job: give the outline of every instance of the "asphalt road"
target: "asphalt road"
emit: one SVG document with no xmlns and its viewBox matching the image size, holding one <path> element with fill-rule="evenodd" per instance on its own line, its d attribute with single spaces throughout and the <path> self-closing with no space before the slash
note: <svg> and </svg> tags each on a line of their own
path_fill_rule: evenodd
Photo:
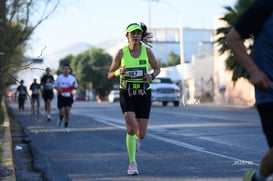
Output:
<svg viewBox="0 0 273 181">
<path fill-rule="evenodd" d="M 52 120 L 48 123 L 43 114 L 31 115 L 28 105 L 24 113 L 18 113 L 16 102 L 10 104 L 15 120 L 19 122 L 23 128 L 30 141 L 35 165 L 44 172 L 45 179 L 55 181 L 91 181 L 95 180 L 106 181 L 125 181 L 129 180 L 136 181 L 140 180 L 145 181 L 233 181 L 242 180 L 243 172 L 250 168 L 257 168 L 261 158 L 267 147 L 260 125 L 259 118 L 254 108 L 237 108 L 206 105 L 179 107 L 153 105 L 147 136 L 142 142 L 141 149 L 137 154 L 137 159 L 140 175 L 136 176 L 127 176 L 128 158 L 125 145 L 125 126 L 118 103 L 110 104 L 106 102 L 99 104 L 95 102 L 74 102 L 72 110 L 70 129 L 70 133 L 65 133 L 62 127 L 57 126 L 57 111 L 56 106 L 54 102 Z"/>
</svg>

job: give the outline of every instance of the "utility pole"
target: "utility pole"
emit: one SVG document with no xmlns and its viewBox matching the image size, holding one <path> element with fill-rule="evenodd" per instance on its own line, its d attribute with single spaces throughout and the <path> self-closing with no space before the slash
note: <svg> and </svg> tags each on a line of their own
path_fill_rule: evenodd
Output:
<svg viewBox="0 0 273 181">
<path fill-rule="evenodd" d="M 180 72 L 181 88 L 180 92 L 181 94 L 181 100 L 186 91 L 185 86 L 185 75 L 184 71 L 186 70 L 185 68 L 184 45 L 183 28 L 182 18 L 182 14 L 180 10 L 176 9 L 178 8 L 172 5 L 166 0 L 161 0 L 162 3 L 165 3 L 167 6 L 178 14 L 179 20 L 178 27 L 179 25 L 179 40 L 180 58 L 180 64 L 181 66 L 179 72 Z M 158 3 L 160 0 L 157 0 Z M 150 1 L 152 0 L 148 0 Z M 150 15 L 150 12 L 149 13 Z"/>
<path fill-rule="evenodd" d="M 179 16 L 179 35 L 180 51 L 180 62 L 183 66 L 184 62 L 184 52 L 183 41 L 183 37 L 182 16 L 180 11 L 175 7 L 166 1 L 161 1 L 161 2 L 165 3 L 168 7 L 176 12 Z M 147 0 L 148 2 L 148 25 L 150 29 L 152 25 L 151 24 L 151 3 L 152 1 L 159 2 L 160 2 L 160 0 Z"/>
<path fill-rule="evenodd" d="M 179 17 L 179 24 L 178 22 L 179 28 L 179 38 L 180 54 L 180 61 L 181 67 L 180 74 L 182 90 L 181 89 L 181 94 L 183 94 L 185 90 L 185 83 L 184 81 L 185 79 L 184 74 L 185 76 L 184 70 L 185 72 L 185 63 L 184 58 L 185 60 L 184 51 L 184 45 L 183 28 L 182 15 L 181 11 L 177 9 L 178 8 L 172 5 L 167 1 L 161 1 L 164 3 L 171 9 L 177 13 Z"/>
<path fill-rule="evenodd" d="M 160 0 L 148 0 L 148 27 L 150 30 L 152 25 L 151 24 L 151 1 L 159 2 L 158 1 Z"/>
</svg>

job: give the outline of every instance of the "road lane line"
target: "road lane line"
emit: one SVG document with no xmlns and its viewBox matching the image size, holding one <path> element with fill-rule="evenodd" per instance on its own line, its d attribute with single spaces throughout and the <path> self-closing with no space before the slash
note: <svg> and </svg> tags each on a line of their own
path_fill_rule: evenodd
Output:
<svg viewBox="0 0 273 181">
<path fill-rule="evenodd" d="M 242 163 L 247 161 L 241 159 L 225 155 L 224 154 L 220 154 L 215 152 L 208 151 L 201 147 L 192 145 L 184 142 L 178 141 L 172 139 L 164 138 L 156 135 L 150 134 L 146 134 L 153 138 L 164 142 L 176 145 L 182 147 L 199 152 L 201 152 L 216 156 L 227 159 L 234 161 L 242 162 Z M 248 164 L 258 166 L 259 164 L 252 162 Z"/>
<path fill-rule="evenodd" d="M 155 139 L 171 144 L 189 149 L 195 151 L 204 153 L 222 158 L 228 159 L 234 161 L 242 162 L 243 163 L 247 161 L 242 159 L 221 154 L 214 152 L 208 151 L 204 148 L 190 144 L 183 142 L 159 136 L 153 134 L 147 133 L 147 135 Z M 115 119 L 103 116 L 89 115 L 91 114 L 87 113 L 75 112 L 74 115 L 78 115 L 90 117 L 94 118 L 97 121 L 105 124 L 125 130 L 125 125 L 117 124 L 118 121 L 120 121 L 120 119 Z M 252 165 L 259 166 L 259 164 L 258 163 L 250 162 L 247 164 Z"/>
<path fill-rule="evenodd" d="M 229 120 L 233 121 L 235 120 L 227 116 L 215 115 L 209 115 L 194 113 L 195 114 L 191 113 L 178 112 L 175 114 L 179 116 L 176 117 L 186 117 L 202 119 L 205 118 L 214 119 L 225 120 Z M 259 121 L 259 117 L 257 116 L 258 117 L 253 120 L 252 119 L 254 118 L 248 119 L 250 118 L 236 118 L 237 121 L 248 121 L 246 122 L 253 121 L 257 121 L 254 123 L 258 124 L 260 123 Z M 172 113 L 164 112 L 164 114 L 169 114 L 173 115 Z M 157 111 L 153 111 L 156 113 L 161 113 L 163 112 Z"/>
</svg>

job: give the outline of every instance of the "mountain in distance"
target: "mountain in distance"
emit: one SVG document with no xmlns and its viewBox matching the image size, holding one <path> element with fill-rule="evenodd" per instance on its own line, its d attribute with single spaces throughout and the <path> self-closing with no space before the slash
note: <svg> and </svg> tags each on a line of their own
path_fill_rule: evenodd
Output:
<svg viewBox="0 0 273 181">
<path fill-rule="evenodd" d="M 118 50 L 119 49 L 123 47 L 126 43 L 127 42 L 121 39 L 113 39 L 111 40 L 105 41 L 101 43 L 95 45 L 96 48 L 101 48 L 105 50 L 105 52 L 109 53 L 111 56 L 115 56 L 114 55 Z"/>
<path fill-rule="evenodd" d="M 52 53 L 43 55 L 41 58 L 43 59 L 42 63 L 38 62 L 37 63 L 33 62 L 32 63 L 31 69 L 22 70 L 16 75 L 20 78 L 23 78 L 26 83 L 26 85 L 30 84 L 33 80 L 33 78 L 40 80 L 40 77 L 45 73 L 45 69 L 49 67 L 51 68 L 53 75 L 57 69 L 59 65 L 59 61 L 69 55 L 71 55 L 75 56 L 78 54 L 94 47 L 93 45 L 86 43 L 76 43 L 56 51 Z"/>
<path fill-rule="evenodd" d="M 60 59 L 64 58 L 69 55 L 74 55 L 74 56 L 86 50 L 93 48 L 93 45 L 86 43 L 77 43 L 72 45 L 71 45 L 56 51 L 50 54 L 44 56 L 43 59 L 44 59 L 43 62 L 41 66 L 45 67 L 49 67 L 54 70 L 55 70 L 58 68 Z"/>
</svg>

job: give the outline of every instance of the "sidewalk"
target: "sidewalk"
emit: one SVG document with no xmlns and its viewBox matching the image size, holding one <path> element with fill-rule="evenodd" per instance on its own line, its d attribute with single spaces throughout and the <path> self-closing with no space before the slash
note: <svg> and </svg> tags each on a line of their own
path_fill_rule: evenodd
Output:
<svg viewBox="0 0 273 181">
<path fill-rule="evenodd" d="M 12 146 L 12 142 L 10 126 L 10 122 L 6 106 L 5 108 L 5 112 L 4 125 L 3 125 L 5 130 L 4 131 L 3 142 L 1 143 L 3 148 L 3 151 L 1 161 L 1 168 L 4 174 L 9 176 L 3 176 L 5 177 L 0 176 L 1 179 L 0 180 L 5 181 L 16 181 L 15 171 L 13 161 Z"/>
<path fill-rule="evenodd" d="M 3 154 L 3 158 L 1 158 L 2 163 L 6 163 L 1 165 L 10 170 L 12 170 L 12 174 L 5 177 L 0 177 L 0 180 L 6 181 L 27 180 L 35 181 L 39 181 L 43 180 L 42 173 L 37 170 L 34 170 L 33 164 L 32 151 L 30 147 L 32 142 L 29 142 L 28 138 L 21 126 L 16 120 L 21 119 L 20 115 L 16 117 L 14 117 L 18 112 L 17 108 L 17 104 L 12 104 L 10 105 L 6 105 L 5 126 L 5 139 L 3 139 L 3 149 L 5 154 Z M 30 113 L 30 105 L 25 105 L 26 112 L 21 115 L 25 116 Z"/>
</svg>

